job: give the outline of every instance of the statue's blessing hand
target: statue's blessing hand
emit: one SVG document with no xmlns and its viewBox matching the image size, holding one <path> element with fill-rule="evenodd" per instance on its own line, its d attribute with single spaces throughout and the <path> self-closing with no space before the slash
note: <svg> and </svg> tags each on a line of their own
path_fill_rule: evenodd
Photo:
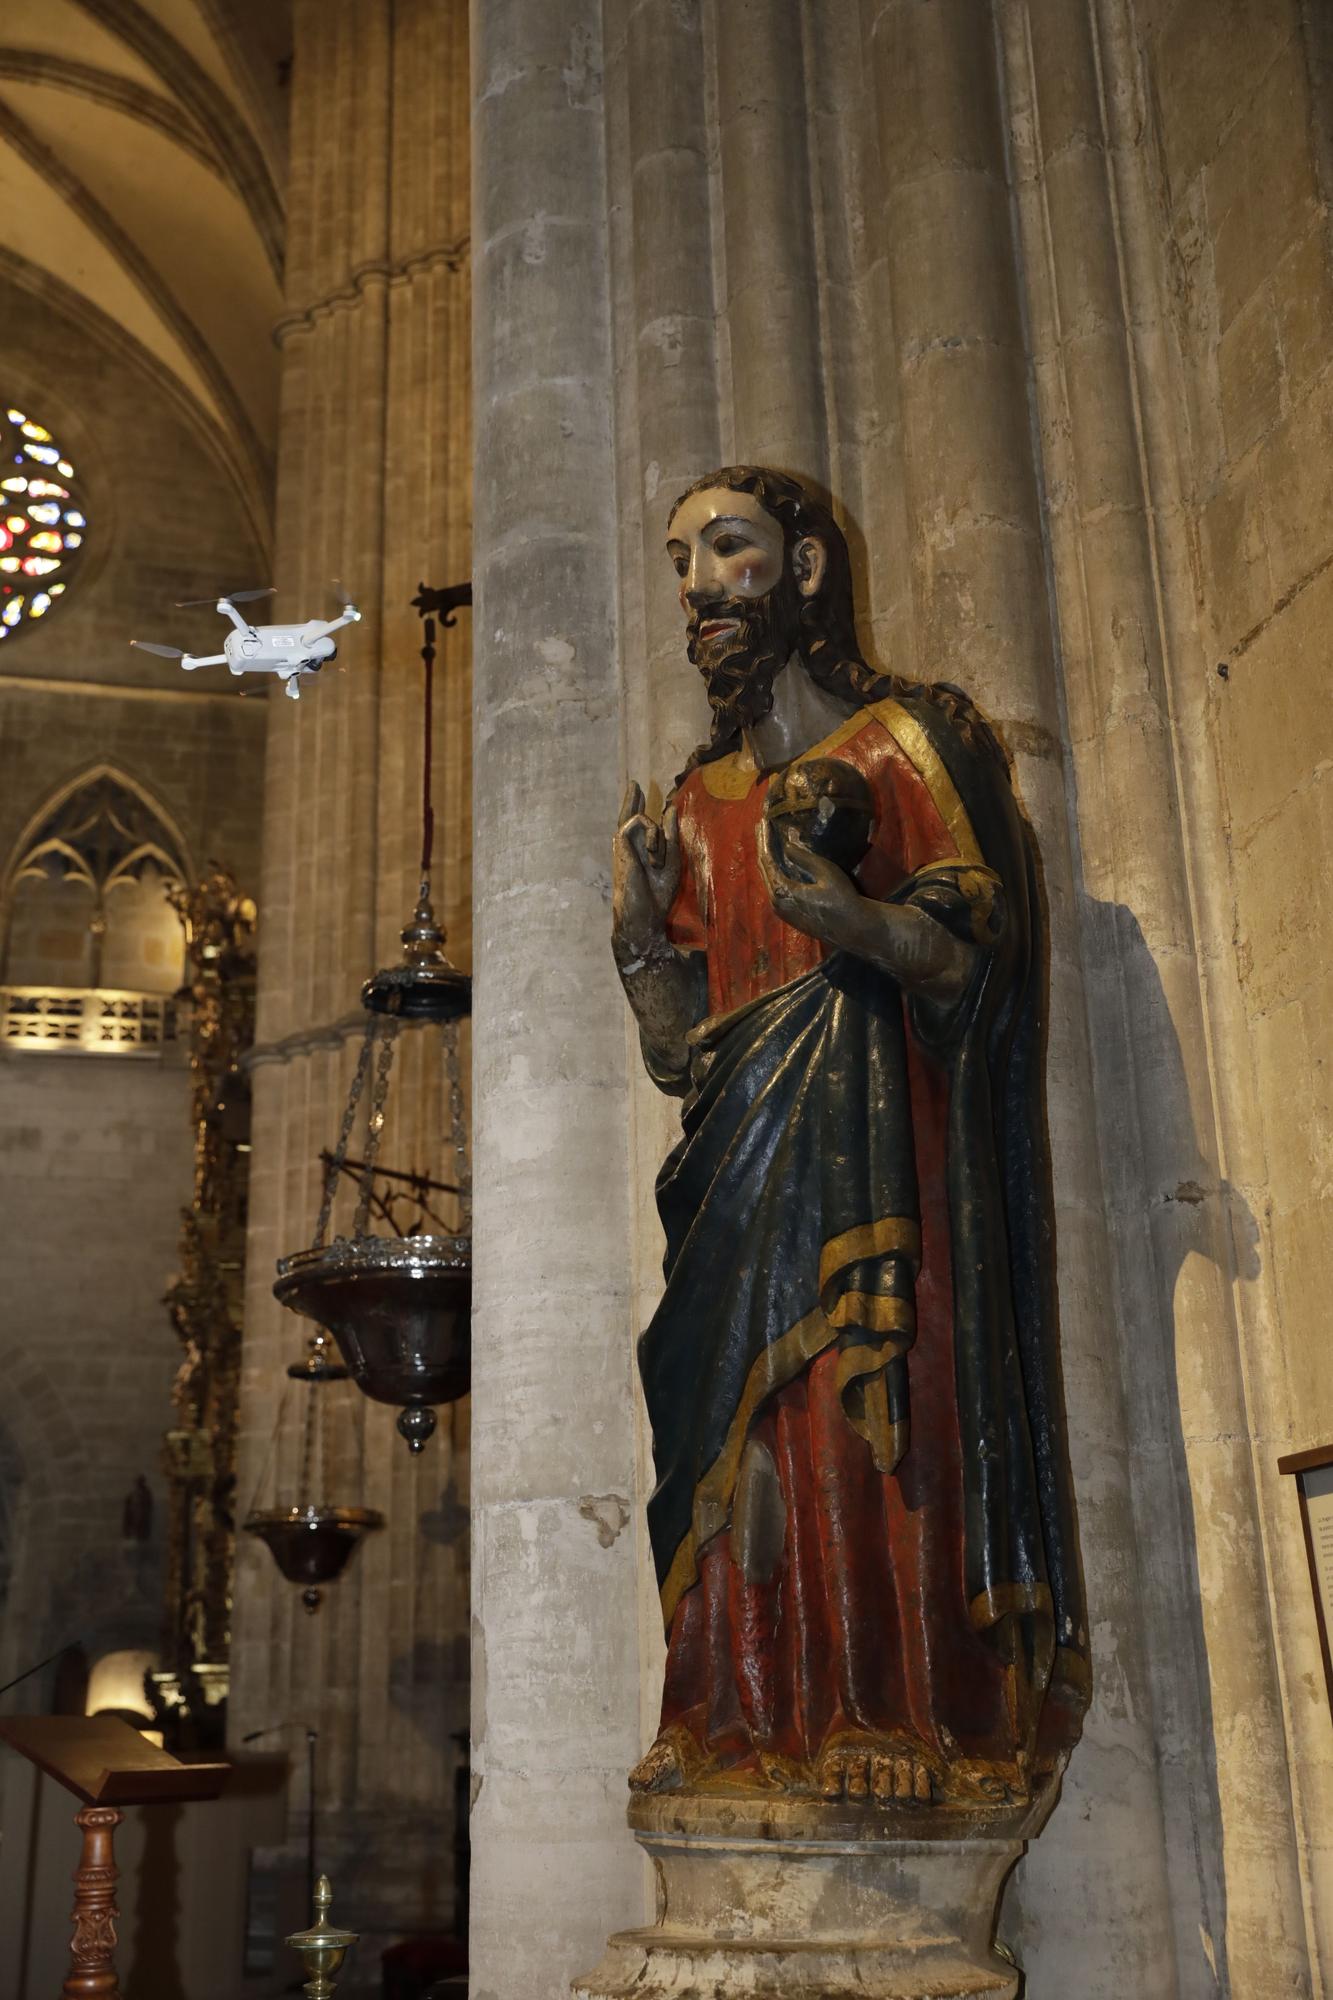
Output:
<svg viewBox="0 0 1333 2000">
<path fill-rule="evenodd" d="M 675 807 L 668 806 L 660 823 L 646 810 L 642 788 L 633 780 L 627 788 L 613 847 L 613 943 L 618 956 L 640 956 L 664 938 L 667 915 L 678 891 L 681 873 L 681 850 Z"/>
</svg>

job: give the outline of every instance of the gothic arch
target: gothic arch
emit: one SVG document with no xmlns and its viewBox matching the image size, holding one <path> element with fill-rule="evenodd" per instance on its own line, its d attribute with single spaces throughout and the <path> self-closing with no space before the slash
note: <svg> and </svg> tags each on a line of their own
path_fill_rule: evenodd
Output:
<svg viewBox="0 0 1333 2000">
<path fill-rule="evenodd" d="M 85 769 L 56 789 L 29 819 L 11 852 L 0 888 L 0 977 L 20 986 L 34 982 L 16 975 L 14 964 L 16 920 L 20 907 L 20 885 L 26 881 L 49 882 L 58 893 L 75 884 L 91 898 L 92 975 L 73 979 L 38 975 L 37 984 L 76 987 L 129 986 L 130 980 L 102 977 L 100 939 L 106 928 L 107 899 L 118 887 L 137 884 L 154 870 L 164 879 L 188 885 L 193 875 L 186 841 L 174 819 L 144 785 L 110 763 L 101 762 Z"/>
<path fill-rule="evenodd" d="M 197 872 L 193 864 L 188 843 L 177 821 L 148 786 L 124 768 L 104 760 L 83 768 L 48 794 L 24 825 L 11 850 L 0 890 L 0 916 L 3 911 L 24 855 L 30 851 L 45 824 L 52 819 L 80 792 L 104 780 L 131 795 L 160 825 L 169 838 L 169 849 L 185 882 L 193 881 Z"/>
</svg>

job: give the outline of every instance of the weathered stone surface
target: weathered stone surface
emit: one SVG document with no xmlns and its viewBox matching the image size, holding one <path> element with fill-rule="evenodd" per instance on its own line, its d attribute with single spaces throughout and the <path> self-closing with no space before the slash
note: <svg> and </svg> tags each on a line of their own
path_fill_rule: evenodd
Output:
<svg viewBox="0 0 1333 2000">
<path fill-rule="evenodd" d="M 239 1490 L 248 1505 L 263 1477 L 294 1486 L 300 1450 L 290 1402 L 273 1445 L 287 1366 L 301 1346 L 302 1326 L 271 1299 L 275 1257 L 309 1243 L 318 1208 L 321 1150 L 336 1141 L 360 1032 L 360 982 L 400 953 L 398 934 L 414 898 L 420 849 L 421 635 L 410 601 L 420 582 L 452 584 L 469 574 L 467 6 L 411 0 L 390 10 L 297 6 L 278 478 L 276 579 L 284 606 L 322 602 L 334 577 L 356 595 L 363 621 L 342 635 L 345 673 L 325 677 L 297 703 L 271 703 L 258 1033 Z M 410 1460 L 387 1409 L 353 1396 L 329 1444 L 326 1485 L 385 1514 L 387 1524 L 309 1621 L 261 1548 L 247 1542 L 239 1557 L 232 1717 L 234 1735 L 307 1715 L 320 1727 L 321 1846 L 364 1940 L 344 1983 L 349 2000 L 378 1986 L 377 1946 L 452 1914 L 454 1780 L 467 1712 L 468 1540 L 449 1525 L 467 1507 L 469 1426 L 466 1407 L 446 1411 L 425 1454 Z M 435 902 L 456 960 L 467 963 L 471 817 L 466 613 L 455 631 L 442 633 L 435 673 Z M 420 1035 L 401 1043 L 382 1160 L 452 1180 L 441 1069 Z M 430 1846 L 431 1879 L 403 1866 L 403 1854 Z M 298 1840 L 305 1801 L 293 1788 L 288 1803 Z M 356 108 L 353 123 L 329 115 L 329 104 Z"/>
<path fill-rule="evenodd" d="M 509 4 L 476 14 L 477 317 L 476 374 L 476 522 L 475 721 L 476 871 L 474 1406 L 484 1444 L 474 1499 L 471 1978 L 473 1996 L 554 1995 L 612 1921 L 633 1919 L 641 1903 L 640 1864 L 618 1826 L 618 1776 L 637 1753 L 640 1722 L 634 1535 L 609 1525 L 628 1518 L 636 1485 L 631 1408 L 625 1036 L 607 938 L 610 840 L 618 793 L 617 633 L 601 9 L 587 0 Z M 541 152 L 558 153 L 558 214 L 548 212 Z M 512 147 L 523 146 L 524 173 L 512 171 Z"/>
<path fill-rule="evenodd" d="M 989 1832 L 958 1839 L 959 1828 L 929 1808 L 899 1811 L 778 1799 L 641 1798 L 630 1807 L 630 1824 L 654 1871 L 656 1923 L 613 1936 L 598 1967 L 573 1981 L 574 2000 L 613 2000 L 632 1995 L 690 2000 L 721 1991 L 753 1995 L 873 1996 L 873 2000 L 1013 2000 L 1018 1984 L 1016 1969 L 991 1948 L 996 1899 L 1027 1835 L 1037 1831 L 1051 1806 L 1049 1794 L 1030 1808 L 999 1814 Z"/>
<path fill-rule="evenodd" d="M 478 720 L 497 778 L 541 796 L 551 870 L 518 833 L 511 851 L 538 871 L 601 1023 L 605 959 L 592 899 L 601 864 L 585 789 L 557 803 L 529 701 L 586 789 L 601 784 L 609 728 L 631 774 L 665 786 L 704 725 L 660 551 L 669 499 L 692 472 L 743 453 L 828 481 L 847 516 L 873 638 L 887 664 L 963 683 L 1000 725 L 1042 844 L 1052 928 L 1050 1118 L 1056 1173 L 1065 1372 L 1100 1689 L 1056 1825 L 1022 1861 L 1007 1903 L 1035 2000 L 1069 1992 L 1175 2000 L 1309 1983 L 1328 1951 L 1309 1886 L 1328 1859 L 1312 1833 L 1330 1777 L 1301 1679 L 1310 1660 L 1294 1522 L 1264 1469 L 1280 1444 L 1323 1427 L 1307 1331 L 1319 1282 L 1320 1088 L 1296 1117 L 1279 1108 L 1320 1060 L 1311 1040 L 1333 944 L 1317 893 L 1330 841 L 1319 673 L 1328 599 L 1326 153 L 1302 12 L 1291 0 L 1095 0 L 1090 10 L 1043 0 L 997 10 L 994 41 L 969 6 L 893 0 L 808 12 L 647 4 L 535 11 L 523 32 L 547 73 L 528 166 L 536 171 L 576 34 L 605 78 L 606 265 L 578 249 L 564 289 L 546 261 L 520 277 L 537 337 L 609 413 L 619 519 L 617 589 L 590 590 L 618 671 L 596 682 L 556 579 L 562 562 L 595 579 L 585 544 L 543 557 L 562 522 L 531 507 L 511 548 L 496 521 L 493 573 L 521 617 L 491 620 L 498 699 L 513 679 L 515 711 Z M 651 1476 L 640 1432 L 631 1493 L 614 1477 L 570 1491 L 581 1438 L 598 1466 L 632 1336 L 652 1308 L 660 1253 L 650 1183 L 671 1129 L 670 1109 L 624 1079 L 615 1037 L 588 1128 L 609 1158 L 618 1102 L 629 1133 L 631 1267 L 589 1296 L 590 1347 L 615 1358 L 580 1427 L 538 1409 L 540 1335 L 510 1302 L 527 1412 L 485 1418 L 518 1511 L 609 1494 L 640 1503 Z M 552 1086 L 561 1122 L 578 1093 L 565 991 L 557 981 L 549 1038 L 484 1058 L 519 1137 L 494 1143 L 530 1206 L 542 1167 L 507 1156 L 543 1127 L 540 1101 L 515 1087 L 524 1062 Z M 603 1973 L 674 1988 L 757 1979 L 756 1960 L 680 1955 L 636 1936 Z M 523 1864 L 580 1906 L 558 1918 L 559 1950 L 626 1886 L 575 1888 L 545 1804 Z M 537 994 L 504 923 L 512 892 L 486 870 L 479 914 L 518 999 L 503 1018 L 518 1038 Z M 641 1718 L 652 1729 L 655 1607 L 636 1516 Z M 479 130 L 526 0 L 507 0 L 482 70 Z M 585 220 L 599 210 L 583 125 L 558 166 L 563 212 L 583 161 Z M 482 1868 L 500 1910 L 505 1806 L 487 1824 Z M 593 1283 L 591 1266 L 535 1223 L 562 1283 Z M 574 1968 L 526 1958 L 511 1971 L 553 1995 Z M 500 360 L 519 402 L 521 322 L 506 311 Z M 523 508 L 513 427 L 494 484 Z M 511 1617 L 547 1701 L 540 1627 Z M 610 1851 L 610 1797 L 591 1790 L 598 1833 L 580 1853 Z M 552 1543 L 576 1570 L 573 1521 L 551 1515 Z M 598 1172 L 580 1158 L 569 1195 L 581 1215 Z M 568 460 L 604 504 L 577 425 Z M 545 663 L 536 641 L 555 635 L 580 657 Z M 1301 1733 L 1301 1770 L 1287 1771 L 1283 1725 Z M 521 185 L 513 159 L 495 161 L 496 188 Z M 540 415 L 533 436 L 545 474 L 551 438 Z M 1290 1613 L 1264 1575 L 1292 1577 Z M 577 690 L 552 705 L 547 670 Z"/>
</svg>

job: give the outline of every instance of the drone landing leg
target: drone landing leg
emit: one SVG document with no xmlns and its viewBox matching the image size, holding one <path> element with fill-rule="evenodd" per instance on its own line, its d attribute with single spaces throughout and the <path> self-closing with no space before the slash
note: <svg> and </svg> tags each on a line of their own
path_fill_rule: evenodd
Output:
<svg viewBox="0 0 1333 2000">
<path fill-rule="evenodd" d="M 216 607 L 219 612 L 230 619 L 237 631 L 248 636 L 253 632 L 249 621 L 244 617 L 228 599 L 220 599 Z"/>
</svg>

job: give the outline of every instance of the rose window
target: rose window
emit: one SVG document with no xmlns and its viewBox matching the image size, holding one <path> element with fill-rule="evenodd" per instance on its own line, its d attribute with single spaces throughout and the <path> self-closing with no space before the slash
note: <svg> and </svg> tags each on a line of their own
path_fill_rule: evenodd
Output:
<svg viewBox="0 0 1333 2000">
<path fill-rule="evenodd" d="M 0 639 L 6 639 L 30 621 L 45 616 L 66 589 L 78 564 L 87 526 L 74 467 L 50 431 L 19 409 L 10 407 L 0 420 Z"/>
</svg>

